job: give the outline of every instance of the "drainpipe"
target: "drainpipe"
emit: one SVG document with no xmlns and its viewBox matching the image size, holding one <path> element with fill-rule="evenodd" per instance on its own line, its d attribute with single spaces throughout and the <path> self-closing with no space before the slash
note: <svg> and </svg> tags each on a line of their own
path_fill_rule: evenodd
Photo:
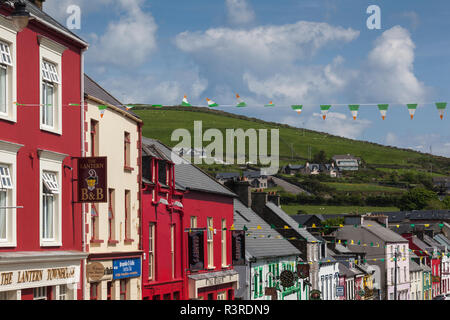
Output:
<svg viewBox="0 0 450 320">
<path fill-rule="evenodd" d="M 87 48 L 81 50 L 81 100 L 80 105 L 81 113 L 80 111 L 81 117 L 81 156 L 85 157 L 85 130 L 84 121 L 85 123 L 84 115 L 85 109 L 84 88 L 85 90 L 84 83 L 84 54 Z M 86 220 L 86 215 L 84 207 L 84 204 L 81 204 L 82 220 L 82 249 L 83 253 L 86 252 L 86 243 L 85 239 L 86 235 L 86 224 L 85 226 Z M 85 300 L 85 296 L 86 278 L 85 274 L 86 272 L 86 258 L 84 258 L 82 264 L 81 276 L 82 278 L 82 300 Z"/>
</svg>

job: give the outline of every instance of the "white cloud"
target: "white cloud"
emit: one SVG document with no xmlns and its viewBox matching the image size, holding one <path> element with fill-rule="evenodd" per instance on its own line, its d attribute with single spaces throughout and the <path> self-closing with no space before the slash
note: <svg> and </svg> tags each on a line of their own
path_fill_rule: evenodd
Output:
<svg viewBox="0 0 450 320">
<path fill-rule="evenodd" d="M 376 41 L 374 49 L 368 54 L 368 68 L 362 71 L 362 76 L 359 80 L 360 85 L 358 89 L 359 95 L 367 99 L 381 99 L 387 102 L 399 102 L 403 103 L 416 101 L 421 102 L 426 98 L 428 90 L 424 84 L 418 80 L 414 73 L 414 53 L 415 45 L 411 38 L 410 33 L 405 29 L 399 26 L 396 26 L 384 32 Z"/>
<path fill-rule="evenodd" d="M 343 43 L 352 41 L 358 37 L 359 31 L 332 26 L 326 23 L 300 21 L 294 24 L 261 26 L 248 30 L 241 29 L 219 28 L 208 29 L 204 32 L 193 32 L 185 31 L 176 36 L 175 43 L 180 50 L 190 54 L 202 65 L 211 69 L 218 68 L 222 70 L 241 73 L 250 70 L 255 72 L 279 70 L 288 67 L 296 61 L 312 56 L 319 49 L 331 43 Z"/>
<path fill-rule="evenodd" d="M 246 0 L 226 0 L 226 4 L 228 16 L 228 20 L 233 24 L 241 25 L 246 24 L 253 22 L 255 18 L 255 14 L 253 10 L 249 4 Z"/>
<path fill-rule="evenodd" d="M 358 120 L 354 120 L 350 117 L 345 114 L 336 112 L 328 112 L 326 120 L 323 120 L 322 115 L 318 113 L 313 113 L 306 121 L 306 128 L 313 130 L 324 132 L 343 137 L 353 139 L 359 138 L 362 134 L 372 123 L 370 120 L 362 119 Z"/>
<path fill-rule="evenodd" d="M 206 89 L 208 85 L 208 81 L 200 77 L 197 70 L 178 70 L 179 78 L 183 80 L 166 80 L 171 77 L 162 77 L 158 75 L 124 75 L 117 77 L 110 76 L 104 81 L 100 83 L 115 96 L 124 103 L 144 103 L 153 104 L 178 105 L 181 101 L 184 95 L 188 95 L 189 102 L 198 102 L 202 94 Z M 202 101 L 204 105 L 207 101 Z"/>
<path fill-rule="evenodd" d="M 141 6 L 143 2 L 142 0 L 118 0 L 118 3 L 123 13 L 118 20 L 109 23 L 104 34 L 98 37 L 97 41 L 93 40 L 92 47 L 87 53 L 87 57 L 93 61 L 120 66 L 138 66 L 149 60 L 149 55 L 157 49 L 156 36 L 157 26 L 151 14 L 142 10 Z"/>
<path fill-rule="evenodd" d="M 71 5 L 75 5 L 79 6 L 81 10 L 82 16 L 91 12 L 99 10 L 104 6 L 112 4 L 115 0 L 94 0 L 96 1 L 88 0 L 47 0 L 44 4 L 44 11 L 46 12 L 54 18 L 64 24 L 69 16 L 67 12 L 67 8 Z"/>
</svg>

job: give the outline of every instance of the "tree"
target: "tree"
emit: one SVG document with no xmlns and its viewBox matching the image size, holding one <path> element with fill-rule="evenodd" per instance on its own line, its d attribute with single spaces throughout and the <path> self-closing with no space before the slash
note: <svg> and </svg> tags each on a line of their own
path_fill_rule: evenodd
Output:
<svg viewBox="0 0 450 320">
<path fill-rule="evenodd" d="M 321 164 L 325 164 L 327 161 L 327 157 L 325 151 L 322 150 L 320 151 L 314 155 L 313 160 L 314 163 Z"/>
<path fill-rule="evenodd" d="M 438 196 L 435 192 L 428 190 L 424 188 L 416 188 L 409 191 L 405 194 L 399 199 L 399 208 L 404 211 L 411 210 L 422 210 L 426 208 L 431 205 L 434 200 L 438 200 Z"/>
</svg>

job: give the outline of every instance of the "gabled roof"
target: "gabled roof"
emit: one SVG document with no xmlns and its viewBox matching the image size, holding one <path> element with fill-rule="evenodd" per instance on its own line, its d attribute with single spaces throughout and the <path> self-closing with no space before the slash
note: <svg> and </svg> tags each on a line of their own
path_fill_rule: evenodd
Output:
<svg viewBox="0 0 450 320">
<path fill-rule="evenodd" d="M 84 78 L 84 88 L 85 94 L 93 97 L 124 111 L 129 114 L 136 118 L 141 119 L 136 114 L 125 108 L 123 104 L 108 92 L 85 73 Z"/>
<path fill-rule="evenodd" d="M 173 154 L 171 149 L 158 140 L 142 137 L 142 146 L 152 146 L 165 156 L 166 159 L 171 159 L 171 161 L 175 163 L 175 183 L 185 189 L 218 194 L 231 197 L 237 197 L 234 193 L 194 165 L 174 153 Z"/>
<path fill-rule="evenodd" d="M 28 0 L 27 2 L 26 0 L 26 8 L 32 17 L 33 16 L 34 16 L 39 19 L 50 25 L 54 28 L 62 33 L 66 33 L 67 34 L 71 37 L 75 39 L 81 44 L 86 47 L 88 46 L 87 42 L 85 41 L 65 26 L 57 21 L 45 12 L 37 7 L 35 4 Z"/>
<path fill-rule="evenodd" d="M 346 265 L 341 262 L 339 262 L 338 266 L 339 274 L 344 275 L 346 277 L 354 277 L 355 275 L 355 273 L 349 269 Z"/>
<path fill-rule="evenodd" d="M 318 242 L 320 241 L 316 238 L 305 229 L 307 228 L 299 228 L 298 226 L 299 224 L 287 214 L 279 207 L 273 203 L 269 201 L 266 205 L 267 209 L 268 208 L 275 214 L 285 222 L 289 227 L 293 229 L 301 236 L 309 242 Z"/>
<path fill-rule="evenodd" d="M 412 260 L 410 258 L 409 264 L 409 268 L 410 272 L 412 271 L 414 272 L 421 271 L 424 269 L 421 266 Z"/>
<path fill-rule="evenodd" d="M 245 171 L 244 173 L 243 171 L 243 176 L 247 178 L 256 178 L 265 177 L 267 176 L 263 174 L 259 171 Z"/>
<path fill-rule="evenodd" d="M 240 173 L 236 172 L 220 172 L 216 174 L 216 179 L 225 179 L 238 178 L 240 177 Z"/>
<path fill-rule="evenodd" d="M 434 236 L 433 239 L 442 245 L 448 248 L 446 249 L 449 250 L 450 250 L 450 240 L 442 234 L 438 234 Z"/>
<path fill-rule="evenodd" d="M 307 224 L 309 220 L 315 217 L 322 221 L 317 215 L 301 214 L 296 214 L 298 215 L 293 215 L 292 218 L 294 220 L 299 224 L 303 225 Z"/>
<path fill-rule="evenodd" d="M 433 248 L 419 239 L 417 236 L 413 236 L 411 239 L 412 243 L 414 244 L 422 250 L 425 251 L 433 252 Z"/>
<path fill-rule="evenodd" d="M 382 240 L 386 242 L 409 242 L 406 239 L 394 232 L 389 229 L 382 226 L 376 222 L 374 221 L 364 221 L 364 224 L 360 226 L 369 232 L 373 234 Z"/>
<path fill-rule="evenodd" d="M 423 236 L 423 241 L 427 244 L 435 248 L 436 248 L 441 251 L 445 250 L 445 246 L 444 246 L 432 238 L 425 234 Z"/>
<path fill-rule="evenodd" d="M 236 198 L 234 200 L 234 219 L 235 229 L 242 230 L 245 225 L 248 228 L 251 235 L 245 237 L 246 249 L 253 258 L 264 258 L 288 256 L 296 255 L 297 256 L 301 255 L 301 252 L 287 240 L 283 238 L 276 238 L 281 236 L 277 231 L 273 229 L 260 217 L 250 208 L 246 207 L 241 201 Z"/>
</svg>

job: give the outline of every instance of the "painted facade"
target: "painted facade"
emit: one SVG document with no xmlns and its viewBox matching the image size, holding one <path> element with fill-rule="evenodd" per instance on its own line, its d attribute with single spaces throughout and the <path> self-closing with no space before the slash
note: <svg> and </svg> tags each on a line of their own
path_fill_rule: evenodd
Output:
<svg viewBox="0 0 450 320">
<path fill-rule="evenodd" d="M 319 289 L 321 292 L 321 296 L 322 300 L 337 300 L 336 292 L 336 288 L 339 282 L 339 275 L 338 264 L 335 260 L 334 262 L 321 262 L 318 274 L 319 282 Z"/>
<path fill-rule="evenodd" d="M 35 16 L 23 31 L 17 33 L 10 19 L 11 10 L 3 3 L 0 8 L 0 41 L 2 45 L 2 58 L 0 64 L 0 90 L 5 93 L 0 99 L 0 275 L 2 282 L 0 289 L 0 298 L 15 300 L 65 300 L 80 298 L 81 261 L 87 256 L 83 253 L 81 206 L 73 203 L 73 188 L 72 179 L 77 172 L 71 157 L 82 156 L 81 132 L 82 128 L 82 113 L 80 107 L 68 107 L 69 102 L 79 104 L 82 99 L 82 55 L 87 46 L 85 42 L 61 26 L 51 22 L 51 18 L 28 1 L 26 9 Z"/>
<path fill-rule="evenodd" d="M 141 199 L 140 195 L 141 163 L 140 149 L 141 139 L 141 120 L 119 107 L 120 103 L 114 101 L 112 97 L 87 76 L 85 82 L 86 101 L 84 125 L 86 129 L 85 139 L 86 157 L 107 157 L 107 183 L 108 190 L 107 203 L 88 204 L 84 205 L 87 249 L 89 255 L 86 266 L 85 293 L 85 300 L 141 300 L 141 275 L 142 253 L 140 249 L 140 231 Z M 96 265 L 103 266 L 105 274 L 101 279 L 91 277 L 89 270 Z M 102 118 L 98 105 L 104 105 L 108 106 Z M 128 274 L 120 271 L 128 269 L 134 270 Z"/>
</svg>

